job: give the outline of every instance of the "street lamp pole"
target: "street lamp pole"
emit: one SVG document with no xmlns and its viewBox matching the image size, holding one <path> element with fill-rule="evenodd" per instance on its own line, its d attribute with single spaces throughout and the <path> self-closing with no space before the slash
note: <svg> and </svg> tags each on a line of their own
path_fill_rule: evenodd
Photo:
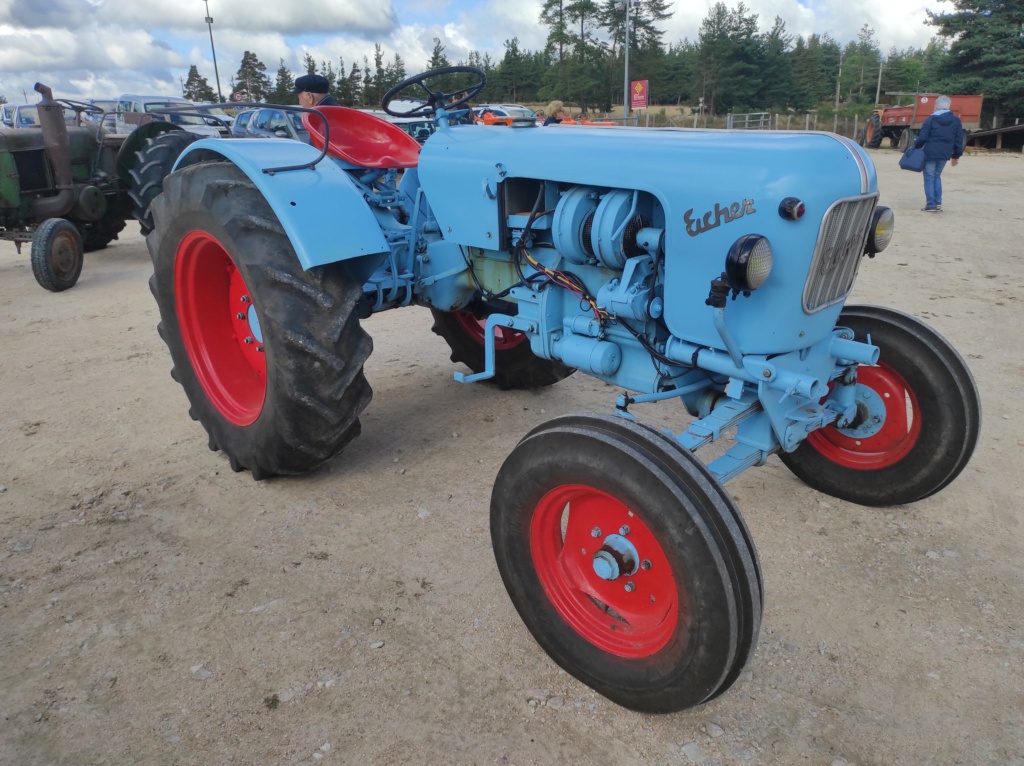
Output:
<svg viewBox="0 0 1024 766">
<path fill-rule="evenodd" d="M 630 96 L 629 79 L 629 38 L 630 34 L 629 23 L 629 8 L 632 0 L 624 0 L 625 9 L 624 52 L 625 59 L 624 74 L 624 126 L 626 125 L 630 111 L 629 94 Z"/>
<path fill-rule="evenodd" d="M 211 45 L 211 50 L 215 72 L 215 76 L 217 83 L 218 99 L 222 104 L 224 101 L 221 90 L 219 76 L 212 32 L 213 19 L 210 15 L 208 6 L 209 0 L 204 0 L 206 8 L 206 16 L 205 20 L 208 25 Z"/>
</svg>

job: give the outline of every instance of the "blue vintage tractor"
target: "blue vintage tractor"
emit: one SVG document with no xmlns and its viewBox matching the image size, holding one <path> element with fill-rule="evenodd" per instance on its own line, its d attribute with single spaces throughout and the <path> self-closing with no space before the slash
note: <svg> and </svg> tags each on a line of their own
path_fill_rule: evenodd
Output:
<svg viewBox="0 0 1024 766">
<path fill-rule="evenodd" d="M 619 705 L 659 713 L 701 704 L 735 682 L 756 647 L 764 586 L 752 538 L 724 483 L 775 454 L 807 485 L 852 502 L 879 507 L 922 500 L 951 483 L 971 458 L 980 430 L 980 397 L 964 360 L 937 332 L 904 313 L 883 307 L 845 305 L 861 263 L 887 247 L 894 215 L 879 203 L 873 164 L 857 144 L 832 134 L 516 126 L 495 131 L 454 124 L 460 108 L 483 88 L 483 74 L 468 68 L 446 68 L 411 78 L 385 96 L 385 111 L 410 89 L 426 102 L 396 113 L 430 112 L 440 126 L 422 147 L 400 129 L 367 114 L 334 106 L 304 116 L 315 143 L 200 141 L 188 147 L 153 204 L 155 228 L 147 239 L 155 269 L 151 284 L 174 371 L 213 447 L 256 479 L 307 471 L 336 456 L 359 431 L 359 416 L 372 396 L 362 369 L 373 345 L 360 322 L 375 313 L 408 305 L 429 306 L 437 332 L 473 374 L 455 373 L 462 382 L 488 380 L 506 389 L 548 386 L 579 370 L 623 389 L 612 415 L 558 417 L 526 434 L 501 466 L 491 499 L 491 533 L 498 569 L 515 606 L 537 641 L 560 666 Z M 661 432 L 635 420 L 633 404 L 678 401 L 693 418 L 676 433 Z M 706 464 L 698 458 L 704 448 L 729 434 L 731 447 Z M 475 75 L 474 86 L 435 87 L 440 77 Z"/>
</svg>

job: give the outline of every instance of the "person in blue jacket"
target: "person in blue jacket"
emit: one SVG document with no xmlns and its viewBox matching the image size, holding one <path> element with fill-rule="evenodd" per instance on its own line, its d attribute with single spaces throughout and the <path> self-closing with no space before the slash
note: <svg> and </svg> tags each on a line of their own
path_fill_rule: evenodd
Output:
<svg viewBox="0 0 1024 766">
<path fill-rule="evenodd" d="M 936 98 L 934 112 L 924 122 L 915 142 L 915 147 L 924 149 L 925 159 L 923 174 L 926 201 L 925 212 L 939 212 L 942 207 L 942 190 L 941 175 L 948 160 L 956 167 L 963 150 L 964 139 L 962 123 L 958 117 L 950 111 L 951 101 L 948 96 L 943 95 Z"/>
</svg>

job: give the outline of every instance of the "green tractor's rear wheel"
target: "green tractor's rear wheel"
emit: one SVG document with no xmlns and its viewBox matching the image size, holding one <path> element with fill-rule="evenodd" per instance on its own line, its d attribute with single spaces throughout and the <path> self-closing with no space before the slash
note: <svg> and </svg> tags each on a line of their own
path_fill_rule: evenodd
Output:
<svg viewBox="0 0 1024 766">
<path fill-rule="evenodd" d="M 557 383 L 572 374 L 576 370 L 556 361 L 534 356 L 527 336 L 515 330 L 498 327 L 496 333 L 494 383 L 501 389 L 536 389 Z M 504 313 L 512 309 L 503 305 L 497 309 L 489 304 L 477 303 L 459 311 L 447 312 L 431 309 L 434 321 L 432 331 L 443 338 L 451 349 L 451 361 L 464 364 L 476 374 L 485 370 L 484 325 L 488 316 L 497 310 Z"/>
<path fill-rule="evenodd" d="M 146 239 L 155 268 L 150 284 L 162 317 L 158 330 L 170 350 L 173 362 L 172 377 L 182 385 L 191 404 L 190 414 L 207 429 L 211 449 L 224 450 L 234 471 L 248 469 L 256 479 L 308 471 L 335 456 L 359 433 L 359 415 L 372 398 L 362 368 L 373 347 L 370 338 L 360 327 L 356 310 L 362 287 L 335 265 L 304 270 L 271 207 L 248 177 L 232 164 L 220 162 L 193 166 L 168 176 L 153 206 L 154 231 Z"/>
<path fill-rule="evenodd" d="M 153 220 L 150 208 L 153 201 L 162 192 L 164 180 L 171 170 L 177 160 L 188 146 L 198 140 L 200 136 L 184 130 L 171 130 L 146 139 L 142 149 L 136 152 L 136 162 L 129 172 L 132 181 L 129 195 L 133 204 L 133 215 L 140 223 L 141 233 L 145 236 L 153 229 Z"/>
<path fill-rule="evenodd" d="M 61 218 L 52 218 L 44 221 L 34 233 L 31 246 L 31 262 L 34 276 L 38 284 L 49 291 L 58 292 L 66 290 L 74 286 L 80 277 L 84 261 L 84 248 L 80 231 L 70 222 Z"/>
<path fill-rule="evenodd" d="M 91 252 L 106 248 L 110 242 L 118 238 L 118 234 L 125 228 L 125 222 L 122 218 L 115 216 L 111 210 L 100 221 L 80 224 L 85 252 Z"/>
</svg>

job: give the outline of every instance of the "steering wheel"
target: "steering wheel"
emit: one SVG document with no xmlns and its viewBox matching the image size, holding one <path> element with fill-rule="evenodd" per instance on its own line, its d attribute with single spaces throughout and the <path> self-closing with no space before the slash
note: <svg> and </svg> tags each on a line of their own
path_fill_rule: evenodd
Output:
<svg viewBox="0 0 1024 766">
<path fill-rule="evenodd" d="M 486 74 L 478 68 L 466 66 L 449 66 L 425 72 L 402 81 L 389 90 L 383 97 L 381 107 L 387 114 L 397 117 L 410 117 L 433 114 L 439 107 L 449 111 L 465 104 L 478 95 L 487 84 Z M 448 93 L 432 90 L 426 82 L 431 79 L 455 74 L 472 74 L 478 79 L 474 84 Z M 424 91 L 427 97 L 426 102 L 406 111 L 392 111 L 389 106 L 403 90 L 417 85 Z"/>
<path fill-rule="evenodd" d="M 68 107 L 77 113 L 86 112 L 93 114 L 102 114 L 106 113 L 103 109 L 93 104 L 67 99 L 60 98 L 54 100 L 58 103 Z"/>
</svg>

